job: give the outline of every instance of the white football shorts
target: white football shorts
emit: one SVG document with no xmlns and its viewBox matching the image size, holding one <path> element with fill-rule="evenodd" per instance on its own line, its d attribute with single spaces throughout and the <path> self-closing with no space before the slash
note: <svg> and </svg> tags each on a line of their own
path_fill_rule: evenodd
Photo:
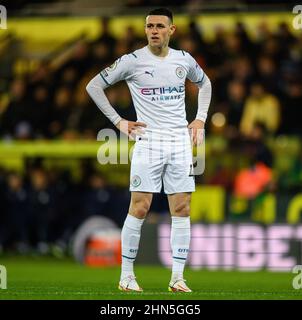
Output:
<svg viewBox="0 0 302 320">
<path fill-rule="evenodd" d="M 157 193 L 161 192 L 163 181 L 164 187 L 164 193 L 170 194 L 195 191 L 195 179 L 193 174 L 193 166 L 191 142 L 188 130 L 186 129 L 177 134 L 166 134 L 154 132 L 149 132 L 140 137 L 137 137 L 132 156 L 130 176 L 130 191 Z"/>
</svg>

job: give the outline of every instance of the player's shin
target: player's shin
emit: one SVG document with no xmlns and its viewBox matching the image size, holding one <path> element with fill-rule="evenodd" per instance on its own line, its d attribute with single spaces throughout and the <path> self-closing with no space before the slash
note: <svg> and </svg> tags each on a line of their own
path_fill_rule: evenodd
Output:
<svg viewBox="0 0 302 320">
<path fill-rule="evenodd" d="M 190 217 L 178 217 L 172 216 L 172 220 L 171 235 L 170 241 L 172 249 L 172 258 L 173 263 L 172 268 L 172 276 L 171 280 L 183 279 L 183 274 L 186 261 L 189 251 L 191 230 L 190 221 Z"/>
<path fill-rule="evenodd" d="M 141 228 L 144 221 L 144 219 L 139 219 L 133 216 L 128 214 L 124 223 L 121 236 L 122 248 L 122 258 L 121 275 L 121 279 L 130 276 L 134 276 L 133 264 L 137 255 L 139 244 L 141 232 Z"/>
</svg>

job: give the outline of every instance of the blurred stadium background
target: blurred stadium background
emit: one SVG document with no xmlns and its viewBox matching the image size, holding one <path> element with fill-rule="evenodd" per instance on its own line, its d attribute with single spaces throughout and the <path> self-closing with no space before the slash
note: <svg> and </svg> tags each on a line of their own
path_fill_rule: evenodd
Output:
<svg viewBox="0 0 302 320">
<path fill-rule="evenodd" d="M 291 1 L 210 1 L 112 0 L 20 1 L 1 2 L 7 9 L 7 28 L 0 31 L 0 258 L 20 256 L 30 257 L 43 256 L 59 259 L 71 257 L 87 265 L 119 265 L 119 231 L 126 216 L 130 197 L 128 190 L 129 165 L 100 165 L 97 160 L 97 151 L 101 144 L 96 138 L 100 129 L 113 127 L 92 102 L 86 93 L 85 86 L 92 77 L 119 57 L 146 44 L 143 30 L 145 13 L 154 7 L 167 6 L 174 11 L 177 31 L 170 46 L 191 52 L 212 80 L 213 96 L 206 128 L 206 163 L 204 175 L 196 177 L 197 189 L 192 198 L 192 246 L 188 265 L 194 269 L 291 271 L 294 265 L 301 264 L 302 226 L 301 222 L 302 202 L 302 151 L 301 147 L 302 125 L 302 32 L 293 28 L 293 8 L 295 3 Z M 138 264 L 170 265 L 169 244 L 169 218 L 167 201 L 164 194 L 156 195 L 143 232 Z M 122 83 L 107 90 L 109 100 L 122 117 L 135 121 L 135 114 L 126 84 Z M 187 82 L 187 118 L 193 120 L 196 110 L 196 88 Z"/>
</svg>

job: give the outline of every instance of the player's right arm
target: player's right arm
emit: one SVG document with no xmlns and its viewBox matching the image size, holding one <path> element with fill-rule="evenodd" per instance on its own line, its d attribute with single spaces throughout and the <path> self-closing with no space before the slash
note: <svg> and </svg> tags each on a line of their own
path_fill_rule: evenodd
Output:
<svg viewBox="0 0 302 320">
<path fill-rule="evenodd" d="M 133 63 L 128 55 L 126 55 L 121 58 L 117 60 L 109 67 L 103 70 L 91 80 L 86 87 L 87 92 L 98 107 L 103 113 L 119 130 L 128 135 L 136 131 L 141 127 L 147 126 L 143 123 L 131 121 L 125 120 L 127 119 L 122 119 L 110 103 L 104 91 L 108 87 L 119 81 L 123 80 L 127 80 L 131 78 L 132 74 L 131 73 L 133 69 L 131 67 Z"/>
</svg>

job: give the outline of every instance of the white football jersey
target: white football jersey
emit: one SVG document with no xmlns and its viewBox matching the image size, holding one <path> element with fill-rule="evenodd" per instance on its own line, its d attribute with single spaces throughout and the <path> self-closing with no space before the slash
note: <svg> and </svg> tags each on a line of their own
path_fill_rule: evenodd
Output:
<svg viewBox="0 0 302 320">
<path fill-rule="evenodd" d="M 100 75 L 107 87 L 121 80 L 125 80 L 130 90 L 137 116 L 137 121 L 144 122 L 149 130 L 166 129 L 177 129 L 186 128 L 188 124 L 186 119 L 185 104 L 185 82 L 186 78 L 195 83 L 202 83 L 205 73 L 190 54 L 184 51 L 170 48 L 167 57 L 161 57 L 155 56 L 146 46 L 116 60 L 111 66 L 101 71 Z"/>
</svg>

